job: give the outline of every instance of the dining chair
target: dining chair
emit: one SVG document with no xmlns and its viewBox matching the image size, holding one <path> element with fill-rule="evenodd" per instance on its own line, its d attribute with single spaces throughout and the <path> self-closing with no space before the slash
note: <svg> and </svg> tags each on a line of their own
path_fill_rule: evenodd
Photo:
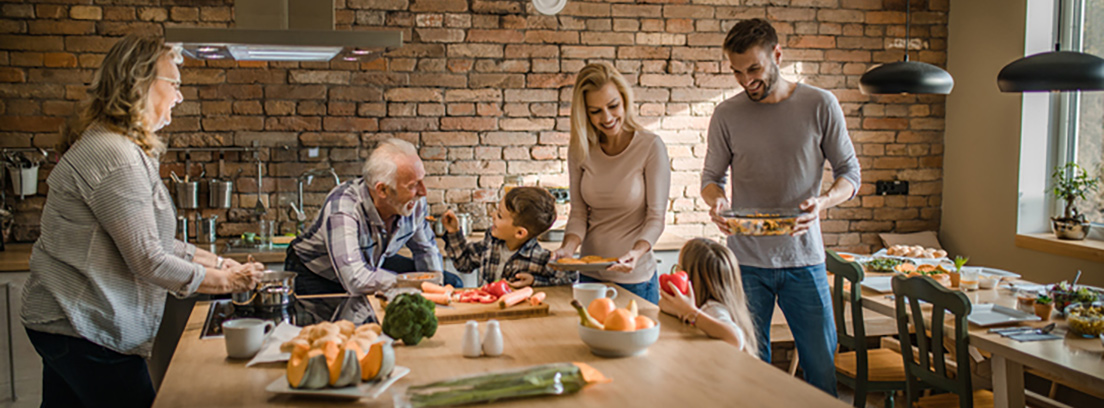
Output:
<svg viewBox="0 0 1104 408">
<path fill-rule="evenodd" d="M 835 324 L 839 346 L 848 348 L 853 351 L 837 352 L 835 358 L 836 376 L 838 381 L 854 389 L 854 397 L 853 406 L 862 408 L 866 406 L 867 394 L 871 392 L 886 392 L 885 408 L 893 408 L 895 392 L 905 390 L 905 372 L 902 357 L 898 352 L 886 348 L 868 349 L 860 285 L 864 277 L 864 271 L 858 263 L 845 261 L 835 251 L 827 250 L 826 265 L 828 271 L 835 275 L 831 294 Z M 851 323 L 851 334 L 848 334 L 846 318 L 846 305 L 850 305 Z M 850 283 L 851 291 L 845 291 L 844 282 Z"/>
<path fill-rule="evenodd" d="M 951 291 L 927 276 L 906 278 L 899 274 L 891 279 L 891 284 L 895 299 L 895 311 L 906 377 L 906 398 L 911 406 L 927 408 L 932 407 L 992 407 L 994 403 L 992 392 L 987 390 L 973 390 L 969 364 L 963 362 L 969 361 L 969 339 L 967 318 L 971 311 L 971 304 L 965 294 L 959 291 Z M 948 313 L 952 316 L 955 361 L 961 362 L 952 369 L 948 368 L 947 354 L 942 343 L 946 329 L 945 318 Z M 921 382 L 926 386 L 948 392 L 921 397 Z M 910 321 L 915 327 L 916 337 L 910 336 Z M 930 315 L 923 311 L 930 306 Z M 931 333 L 930 340 L 924 333 Z M 930 320 L 925 320 L 925 316 L 930 316 Z"/>
</svg>

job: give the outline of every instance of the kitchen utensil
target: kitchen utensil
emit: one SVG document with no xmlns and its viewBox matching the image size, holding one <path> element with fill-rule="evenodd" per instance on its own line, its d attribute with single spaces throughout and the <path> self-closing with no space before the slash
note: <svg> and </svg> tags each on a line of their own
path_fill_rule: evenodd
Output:
<svg viewBox="0 0 1104 408">
<path fill-rule="evenodd" d="M 258 219 L 268 212 L 265 205 L 262 201 L 263 183 L 263 163 L 259 160 L 259 156 L 256 152 L 257 162 L 257 200 L 254 209 L 254 214 Z"/>
<path fill-rule="evenodd" d="M 467 237 L 471 235 L 472 229 L 472 219 L 470 213 L 455 213 L 459 223 L 459 230 L 462 236 Z"/>
<path fill-rule="evenodd" d="M 294 294 L 294 280 L 297 274 L 293 272 L 283 271 L 265 271 L 261 276 L 257 288 L 249 291 L 232 294 L 232 301 L 236 306 L 251 307 L 264 307 L 285 306 L 289 304 Z"/>
<path fill-rule="evenodd" d="M 181 241 L 188 242 L 190 239 L 188 221 L 187 217 L 181 216 L 177 216 L 176 238 Z"/>
<path fill-rule="evenodd" d="M 8 162 L 7 167 L 11 180 L 13 191 L 15 194 L 19 195 L 21 200 L 28 195 L 33 195 L 37 194 L 38 178 L 38 172 L 39 168 L 38 164 L 18 167 L 14 167 Z"/>
<path fill-rule="evenodd" d="M 474 320 L 468 320 L 465 325 L 465 329 L 462 342 L 462 354 L 464 357 L 475 358 L 481 356 L 481 345 L 480 334 L 478 330 L 478 322 Z"/>
<path fill-rule="evenodd" d="M 484 354 L 491 357 L 502 356 L 504 349 L 503 337 L 502 335 L 499 322 L 493 319 L 487 322 L 487 329 L 483 338 L 482 349 Z"/>
</svg>

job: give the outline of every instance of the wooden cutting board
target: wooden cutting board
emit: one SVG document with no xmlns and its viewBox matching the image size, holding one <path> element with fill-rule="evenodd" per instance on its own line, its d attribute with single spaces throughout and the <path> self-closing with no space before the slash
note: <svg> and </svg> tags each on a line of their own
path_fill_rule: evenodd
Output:
<svg viewBox="0 0 1104 408">
<path fill-rule="evenodd" d="M 469 320 L 484 321 L 493 319 L 502 320 L 510 320 L 549 316 L 549 305 L 545 302 L 535 306 L 526 301 L 505 309 L 500 309 L 497 303 L 486 304 L 478 303 L 464 303 L 454 302 L 447 306 L 436 305 L 436 314 L 439 324 L 463 323 Z M 380 321 L 384 318 L 386 302 L 372 297 L 372 303 L 378 303 L 378 307 L 374 306 Z"/>
</svg>

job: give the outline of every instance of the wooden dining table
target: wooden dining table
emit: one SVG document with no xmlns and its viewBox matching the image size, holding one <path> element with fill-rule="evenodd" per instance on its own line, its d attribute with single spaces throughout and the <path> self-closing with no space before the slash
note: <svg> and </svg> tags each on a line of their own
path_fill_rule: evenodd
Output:
<svg viewBox="0 0 1104 408">
<path fill-rule="evenodd" d="M 999 408 L 1021 408 L 1025 406 L 1024 367 L 1030 367 L 1064 383 L 1081 389 L 1098 390 L 1104 389 L 1104 345 L 1099 338 L 1085 338 L 1073 332 L 1064 318 L 1055 313 L 1049 321 L 1025 322 L 1018 325 L 1042 328 L 1052 321 L 1057 324 L 1054 333 L 1060 335 L 1062 339 L 1025 342 L 1021 342 L 989 332 L 990 328 L 969 324 L 969 345 L 992 354 L 993 389 L 995 406 Z M 997 288 L 963 291 L 973 305 L 992 304 L 1016 309 L 1017 297 L 1007 282 L 1002 282 Z M 890 293 L 881 293 L 864 286 L 862 292 L 864 308 L 889 316 L 895 316 L 895 303 Z M 866 278 L 893 275 L 889 273 L 866 272 Z M 1020 280 L 1012 281 L 1019 284 L 1030 283 Z"/>
<path fill-rule="evenodd" d="M 621 291 L 614 303 L 623 308 L 630 299 L 636 299 L 642 314 L 656 319 L 660 325 L 660 338 L 641 355 L 619 358 L 604 358 L 592 354 L 578 336 L 579 316 L 569 303 L 572 296 L 570 286 L 537 288 L 547 293 L 550 315 L 500 322 L 506 352 L 500 357 L 465 358 L 460 354 L 464 324 L 440 325 L 435 335 L 414 346 L 396 345 L 396 364 L 410 368 L 410 373 L 396 382 L 392 389 L 468 375 L 560 362 L 585 362 L 612 379 L 610 383 L 591 385 L 574 394 L 495 402 L 493 406 L 608 407 L 792 406 L 847 407 L 844 403 L 744 352 L 723 341 L 709 338 L 698 329 L 684 325 L 678 319 L 659 312 L 658 307 L 626 291 Z M 265 391 L 266 386 L 281 378 L 285 371 L 285 363 L 270 363 L 247 368 L 244 361 L 227 359 L 223 339 L 200 339 L 200 332 L 209 304 L 200 302 L 194 309 L 154 402 L 154 407 L 197 406 L 321 406 L 334 404 L 331 400 L 278 394 Z M 376 399 L 360 399 L 356 404 L 383 407 L 392 406 L 392 399 L 386 394 Z"/>
</svg>

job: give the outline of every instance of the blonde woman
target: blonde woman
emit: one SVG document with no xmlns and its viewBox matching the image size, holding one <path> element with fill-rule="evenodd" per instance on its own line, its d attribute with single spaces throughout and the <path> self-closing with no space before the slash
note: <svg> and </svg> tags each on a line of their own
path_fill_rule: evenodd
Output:
<svg viewBox="0 0 1104 408">
<path fill-rule="evenodd" d="M 176 215 L 170 196 L 159 175 L 159 157 L 165 145 L 156 132 L 171 122 L 171 110 L 180 100 L 180 55 L 158 39 L 128 36 L 116 43 L 106 55 L 89 88 L 82 113 L 66 137 L 69 147 L 48 177 L 49 192 L 41 219 L 41 236 L 34 245 L 30 261 L 31 275 L 23 289 L 21 318 L 30 339 L 43 361 L 43 407 L 106 406 L 114 407 L 151 406 L 155 393 L 145 360 L 151 355 L 152 343 L 160 325 L 167 293 L 182 297 L 197 293 L 227 293 L 244 291 L 257 285 L 260 264 L 241 265 L 175 239 Z"/>
<path fill-rule="evenodd" d="M 657 135 L 643 129 L 636 121 L 631 87 L 620 73 L 609 63 L 594 63 L 586 66 L 578 73 L 574 89 L 571 113 L 571 132 L 568 163 L 569 167 L 571 208 L 562 246 L 553 253 L 553 259 L 573 256 L 578 249 L 582 256 L 591 255 L 617 259 L 616 263 L 601 272 L 581 272 L 580 281 L 600 281 L 613 282 L 654 303 L 659 301 L 657 266 L 651 248 L 663 232 L 670 182 L 670 167 L 665 144 Z"/>
<path fill-rule="evenodd" d="M 659 305 L 662 311 L 680 318 L 684 322 L 700 329 L 710 337 L 723 340 L 754 356 L 758 357 L 758 347 L 753 321 L 747 307 L 738 263 L 734 254 L 724 245 L 705 238 L 697 238 L 687 242 L 681 250 L 676 268 L 686 271 L 690 279 L 689 294 L 683 295 L 670 281 L 668 291 L 662 291 Z"/>
</svg>

